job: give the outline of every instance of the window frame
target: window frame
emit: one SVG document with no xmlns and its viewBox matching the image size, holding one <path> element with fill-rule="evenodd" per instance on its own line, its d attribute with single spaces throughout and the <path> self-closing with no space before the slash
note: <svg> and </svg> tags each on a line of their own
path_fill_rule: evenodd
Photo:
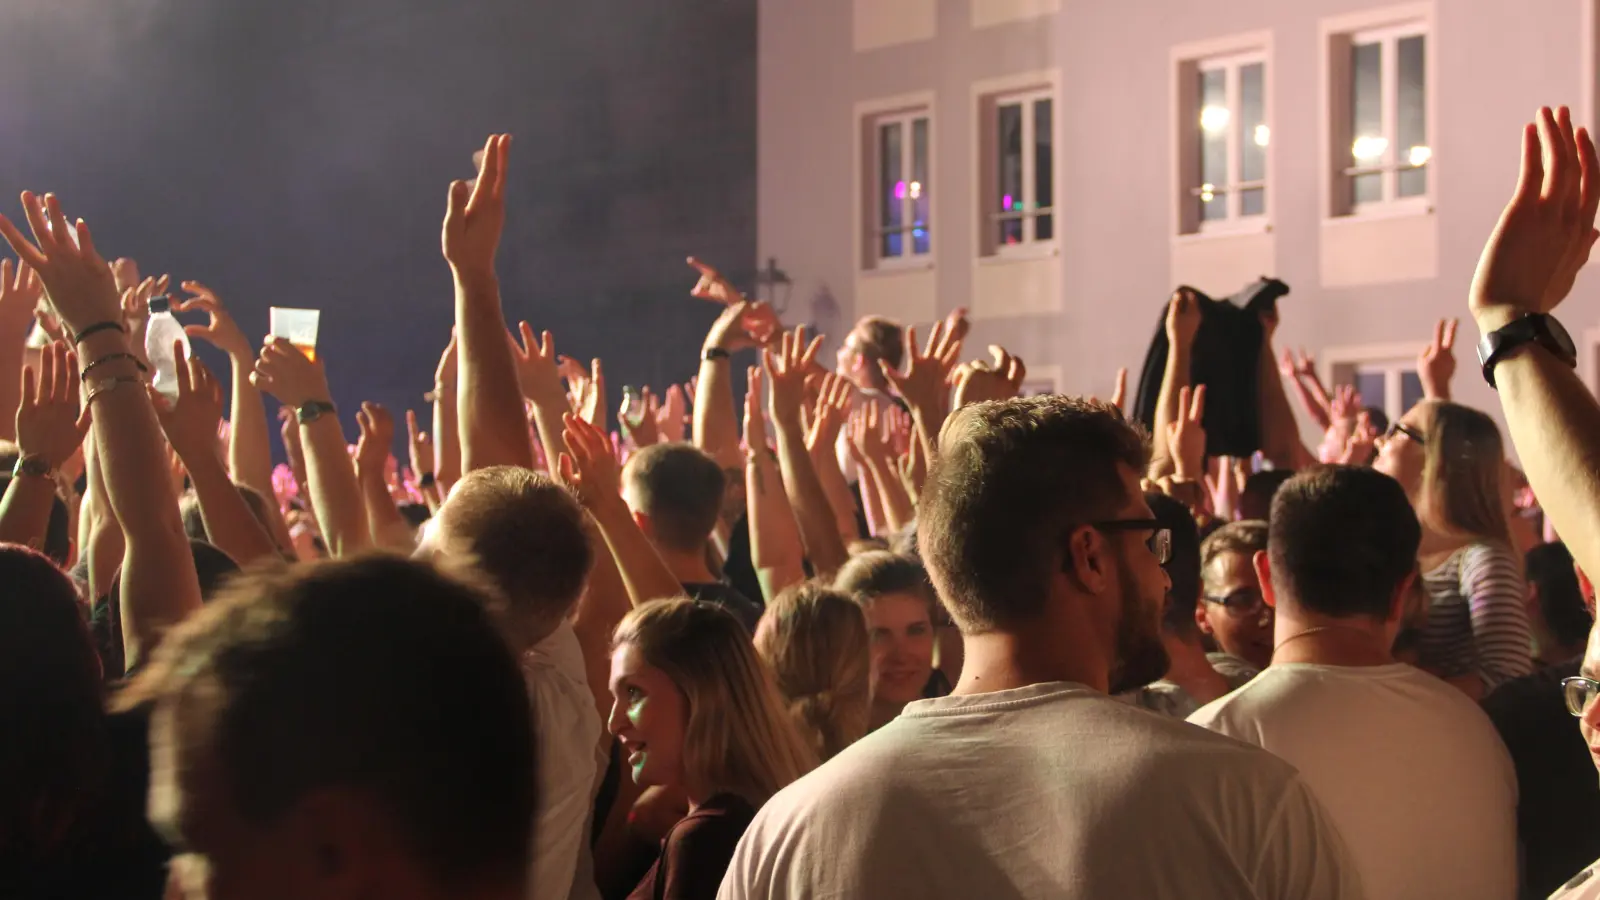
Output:
<svg viewBox="0 0 1600 900">
<path fill-rule="evenodd" d="M 925 108 L 913 108 L 875 115 L 864 122 L 871 132 L 869 139 L 873 148 L 873 164 L 870 171 L 871 186 L 869 190 L 871 239 L 876 258 L 873 268 L 922 267 L 930 261 L 934 253 L 932 199 L 931 190 L 934 185 L 933 172 L 933 125 L 931 111 Z M 883 238 L 892 231 L 883 224 L 881 215 L 884 186 L 880 178 L 883 168 L 881 135 L 885 126 L 896 124 L 902 127 L 900 155 L 902 178 L 909 186 L 907 197 L 900 198 L 902 226 L 895 230 L 903 236 L 902 253 L 895 256 L 883 255 Z M 926 121 L 928 135 L 927 186 L 930 191 L 928 215 L 926 224 L 928 250 L 924 253 L 915 253 L 915 212 L 917 196 L 921 184 L 914 180 L 915 158 L 913 135 L 917 121 Z"/>
<path fill-rule="evenodd" d="M 1063 158 L 1060 70 L 1050 69 L 978 81 L 970 86 L 976 127 L 972 129 L 973 172 L 970 187 L 974 220 L 973 242 L 975 255 L 980 264 L 999 263 L 1059 256 L 1063 222 L 1061 205 Z M 1050 150 L 1052 202 L 1050 207 L 1024 211 L 1016 215 L 1024 224 L 1024 235 L 1033 239 L 1006 245 L 999 240 L 999 223 L 1007 214 L 999 212 L 999 108 L 1025 102 L 1023 154 L 1024 204 L 1036 198 L 1037 149 L 1032 139 L 1036 134 L 1036 101 L 1048 98 L 1051 110 Z M 1034 235 L 1038 216 L 1052 216 L 1051 238 L 1040 240 Z"/>
<path fill-rule="evenodd" d="M 1053 86 L 1037 88 L 994 95 L 992 99 L 993 129 L 994 140 L 990 142 L 990 163 L 985 174 L 992 185 L 997 181 L 999 173 L 999 113 L 1002 108 L 1017 106 L 1021 107 L 1022 189 L 1023 211 L 1000 213 L 987 208 L 982 214 L 997 256 L 1035 256 L 1041 247 L 1053 246 L 1056 241 L 1057 213 L 1053 195 L 1050 207 L 1037 207 L 1037 103 L 1047 99 L 1051 105 L 1052 195 L 1055 191 L 1054 173 L 1059 169 L 1053 165 L 1056 148 L 1057 97 Z M 996 235 L 1001 221 L 1021 220 L 1023 237 L 1015 244 L 1002 243 Z M 1044 239 L 1036 238 L 1037 218 L 1047 215 L 1052 218 L 1051 237 Z"/>
<path fill-rule="evenodd" d="M 899 272 L 934 268 L 938 252 L 935 225 L 939 223 L 938 118 L 932 91 L 856 103 L 854 122 L 856 147 L 855 174 L 857 270 L 863 274 Z M 882 255 L 882 237 L 886 230 L 881 221 L 880 191 L 881 165 L 880 127 L 897 121 L 903 124 L 902 153 L 902 171 L 909 172 L 913 160 L 912 125 L 917 119 L 926 119 L 928 124 L 927 186 L 930 192 L 927 217 L 928 253 L 902 253 L 899 257 Z M 902 232 L 908 242 L 913 241 L 914 201 L 908 195 L 903 212 L 913 212 L 911 219 L 904 219 Z"/>
<path fill-rule="evenodd" d="M 1231 117 L 1227 129 L 1226 166 L 1228 182 L 1221 187 L 1228 213 L 1222 220 L 1206 220 L 1200 208 L 1207 188 L 1215 192 L 1215 185 L 1200 181 L 1204 170 L 1198 167 L 1189 180 L 1200 183 L 1187 185 L 1181 200 L 1195 206 L 1195 234 L 1235 233 L 1261 230 L 1270 219 L 1272 193 L 1268 184 L 1272 169 L 1270 154 L 1271 109 L 1270 98 L 1271 69 L 1266 48 L 1210 56 L 1193 61 L 1193 73 L 1196 77 L 1219 70 L 1224 71 L 1226 102 Z M 1265 178 L 1249 182 L 1242 180 L 1243 134 L 1231 119 L 1240 113 L 1242 68 L 1259 63 L 1263 68 L 1263 123 L 1269 130 L 1269 143 L 1261 146 L 1267 158 Z M 1244 216 L 1240 211 L 1242 192 L 1255 189 L 1263 190 L 1263 208 L 1261 213 Z M 1193 120 L 1179 125 L 1191 129 L 1187 139 L 1198 144 L 1204 141 L 1204 129 L 1199 119 L 1204 106 L 1195 98 Z M 1198 87 L 1194 79 L 1190 79 L 1191 94 Z M 1196 150 L 1197 163 L 1202 155 Z"/>
<path fill-rule="evenodd" d="M 1276 151 L 1279 141 L 1271 139 L 1265 149 L 1264 214 L 1206 223 L 1202 229 L 1198 189 L 1202 183 L 1199 118 L 1202 110 L 1198 88 L 1199 73 L 1237 59 L 1243 64 L 1258 60 L 1264 67 L 1263 94 L 1264 125 L 1276 129 L 1274 77 L 1276 70 L 1273 30 L 1261 29 L 1175 45 L 1169 49 L 1168 89 L 1169 177 L 1168 193 L 1169 232 L 1173 246 L 1231 238 L 1271 234 L 1276 205 Z"/>
<path fill-rule="evenodd" d="M 1387 142 L 1382 160 L 1376 165 L 1360 165 L 1351 160 L 1341 171 L 1343 183 L 1351 195 L 1347 202 L 1351 215 L 1364 215 L 1376 210 L 1394 210 L 1409 206 L 1426 207 L 1430 201 L 1434 171 L 1431 150 L 1434 138 L 1431 120 L 1434 101 L 1430 64 L 1434 50 L 1431 29 L 1425 20 L 1412 20 L 1407 22 L 1349 33 L 1347 37 L 1350 53 L 1357 46 L 1377 43 L 1380 47 L 1380 113 L 1382 137 Z M 1399 159 L 1399 104 L 1398 45 L 1401 40 L 1421 36 L 1424 40 L 1424 95 L 1426 107 L 1424 117 L 1431 155 L 1420 167 Z M 1353 196 L 1355 178 L 1363 174 L 1381 174 L 1382 199 L 1358 203 Z M 1399 178 L 1401 171 L 1424 170 L 1428 177 L 1428 189 L 1418 196 L 1399 197 Z M 1338 113 L 1345 118 L 1344 127 L 1354 138 L 1354 96 Z"/>
<path fill-rule="evenodd" d="M 1377 403 L 1370 397 L 1363 397 L 1364 404 L 1381 408 L 1392 422 L 1398 419 L 1409 409 L 1401 408 L 1403 400 L 1403 376 L 1407 373 L 1418 376 L 1417 345 L 1409 343 L 1367 345 L 1356 347 L 1335 347 L 1324 350 L 1326 383 L 1332 387 L 1357 384 L 1356 376 L 1360 374 L 1381 373 L 1385 379 L 1385 396 Z"/>
</svg>

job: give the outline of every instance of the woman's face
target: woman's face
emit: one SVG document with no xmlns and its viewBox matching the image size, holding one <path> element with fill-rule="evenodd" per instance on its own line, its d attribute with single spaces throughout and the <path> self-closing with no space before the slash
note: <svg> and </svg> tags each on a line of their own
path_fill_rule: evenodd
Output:
<svg viewBox="0 0 1600 900">
<path fill-rule="evenodd" d="M 679 786 L 683 784 L 683 748 L 687 722 L 687 702 L 682 692 L 668 675 L 646 662 L 634 645 L 624 643 L 613 652 L 610 681 L 614 702 L 607 729 L 620 740 L 635 783 L 644 786 Z"/>
<path fill-rule="evenodd" d="M 1433 418 L 1428 407 L 1418 406 L 1409 411 L 1392 426 L 1389 434 L 1380 440 L 1378 455 L 1373 467 L 1398 481 L 1414 502 L 1420 489 L 1425 463 L 1425 443 Z"/>
<path fill-rule="evenodd" d="M 873 600 L 865 612 L 871 638 L 871 661 L 870 690 L 874 701 L 903 704 L 920 698 L 932 672 L 934 635 L 928 604 L 923 597 L 912 593 L 894 593 L 880 596 Z"/>
</svg>

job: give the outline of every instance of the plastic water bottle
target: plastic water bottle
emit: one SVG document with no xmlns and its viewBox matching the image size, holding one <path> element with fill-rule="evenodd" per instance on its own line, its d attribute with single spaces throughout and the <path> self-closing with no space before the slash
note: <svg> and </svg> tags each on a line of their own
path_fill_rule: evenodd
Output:
<svg viewBox="0 0 1600 900">
<path fill-rule="evenodd" d="M 170 399 L 178 397 L 177 368 L 190 354 L 190 345 L 182 325 L 171 312 L 169 299 L 165 294 L 151 299 L 149 303 L 150 315 L 145 338 L 145 350 L 152 368 L 152 386 L 160 393 Z M 173 346 L 175 342 L 182 344 L 183 359 L 174 357 Z"/>
</svg>

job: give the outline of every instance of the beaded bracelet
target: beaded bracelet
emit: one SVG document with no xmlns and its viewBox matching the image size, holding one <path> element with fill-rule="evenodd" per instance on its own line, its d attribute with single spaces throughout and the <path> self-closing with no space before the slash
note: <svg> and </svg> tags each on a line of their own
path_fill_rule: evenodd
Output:
<svg viewBox="0 0 1600 900">
<path fill-rule="evenodd" d="M 84 400 L 84 404 L 87 408 L 97 397 L 115 390 L 124 384 L 137 384 L 141 385 L 144 383 L 141 377 L 124 375 L 126 376 L 117 376 L 101 383 L 88 393 Z"/>
<path fill-rule="evenodd" d="M 91 371 L 104 364 L 124 359 L 132 361 L 141 372 L 148 372 L 148 367 L 131 352 L 119 352 L 110 354 L 92 362 L 83 368 L 80 374 L 80 379 L 87 379 Z"/>
<path fill-rule="evenodd" d="M 113 330 L 126 334 L 124 326 L 119 322 L 107 320 L 90 325 L 75 334 L 74 339 L 74 344 L 80 344 L 91 335 L 104 331 Z"/>
</svg>

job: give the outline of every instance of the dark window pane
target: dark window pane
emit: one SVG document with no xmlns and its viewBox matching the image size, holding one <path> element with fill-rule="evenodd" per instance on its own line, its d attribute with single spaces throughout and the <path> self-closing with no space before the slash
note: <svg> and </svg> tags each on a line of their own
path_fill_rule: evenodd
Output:
<svg viewBox="0 0 1600 900">
<path fill-rule="evenodd" d="M 1386 387 L 1386 374 L 1382 371 L 1370 372 L 1358 372 L 1355 377 L 1355 386 L 1363 405 L 1385 409 Z"/>
<path fill-rule="evenodd" d="M 1417 373 L 1413 371 L 1401 372 L 1401 413 L 1408 411 L 1423 399 L 1424 395 L 1423 386 Z"/>
<path fill-rule="evenodd" d="M 1398 40 L 1397 45 L 1397 62 L 1396 66 L 1398 97 L 1396 110 L 1397 138 L 1397 162 L 1421 167 L 1431 159 L 1431 148 L 1427 133 L 1425 36 L 1418 35 Z M 1427 193 L 1428 172 L 1426 168 L 1402 169 L 1398 174 L 1397 195 L 1401 197 L 1420 196 Z"/>
<path fill-rule="evenodd" d="M 924 255 L 930 252 L 931 246 L 929 214 L 931 207 L 929 173 L 930 139 L 928 118 L 916 118 L 912 124 L 912 165 L 911 182 L 908 189 L 912 210 L 912 253 Z"/>
<path fill-rule="evenodd" d="M 908 189 L 902 175 L 902 125 L 898 122 L 880 125 L 879 144 L 879 202 L 880 208 L 879 225 L 883 230 L 880 254 L 885 257 L 899 257 L 902 253 L 901 229 L 903 225 L 904 198 Z"/>
<path fill-rule="evenodd" d="M 998 107 L 997 137 L 998 143 L 997 163 L 999 200 L 998 205 L 1000 213 L 1016 213 L 1022 211 L 1024 202 L 1023 181 L 1023 112 L 1021 104 L 1008 104 Z M 999 230 L 999 242 L 1004 245 L 1022 241 L 1022 230 L 1020 217 L 1001 219 Z"/>
<path fill-rule="evenodd" d="M 1359 167 L 1382 166 L 1388 157 L 1388 141 L 1382 126 L 1382 45 L 1377 43 L 1355 45 L 1352 49 L 1352 79 L 1351 164 Z M 1352 201 L 1357 204 L 1383 200 L 1383 181 L 1381 173 L 1352 178 Z"/>
<path fill-rule="evenodd" d="M 1046 98 L 1034 102 L 1034 198 L 1033 211 L 1053 208 L 1053 100 Z M 1035 219 L 1034 240 L 1049 240 L 1053 238 L 1053 217 L 1042 214 Z"/>
<path fill-rule="evenodd" d="M 1234 134 L 1239 147 L 1240 167 L 1240 180 L 1244 182 L 1264 181 L 1266 177 L 1266 156 L 1271 132 L 1265 120 L 1265 82 L 1264 63 L 1253 63 L 1239 68 L 1239 128 Z M 1245 191 L 1241 194 L 1240 215 L 1260 215 L 1265 212 L 1264 187 Z"/>
<path fill-rule="evenodd" d="M 1199 76 L 1201 193 L 1199 197 L 1201 221 L 1215 221 L 1227 218 L 1226 190 L 1230 180 L 1228 169 L 1228 126 L 1231 114 L 1227 104 L 1226 69 L 1215 69 L 1201 72 Z"/>
</svg>

